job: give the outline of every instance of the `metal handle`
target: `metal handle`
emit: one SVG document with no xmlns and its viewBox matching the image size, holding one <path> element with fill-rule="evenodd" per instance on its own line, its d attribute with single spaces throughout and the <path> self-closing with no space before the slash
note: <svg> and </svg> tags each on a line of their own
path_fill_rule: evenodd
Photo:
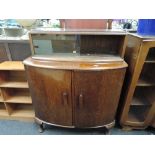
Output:
<svg viewBox="0 0 155 155">
<path fill-rule="evenodd" d="M 79 107 L 82 107 L 83 105 L 83 94 L 80 94 L 79 97 Z"/>
<path fill-rule="evenodd" d="M 38 45 L 34 45 L 34 48 L 39 48 L 39 46 Z"/>
<path fill-rule="evenodd" d="M 63 94 L 63 104 L 66 105 L 68 104 L 68 95 L 65 91 Z"/>
</svg>

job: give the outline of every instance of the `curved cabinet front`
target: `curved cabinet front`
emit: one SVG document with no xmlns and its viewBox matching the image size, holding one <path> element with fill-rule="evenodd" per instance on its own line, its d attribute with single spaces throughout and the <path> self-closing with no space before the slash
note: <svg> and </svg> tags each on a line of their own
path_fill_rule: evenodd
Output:
<svg viewBox="0 0 155 155">
<path fill-rule="evenodd" d="M 107 125 L 111 123 L 115 120 L 115 116 L 119 100 L 121 90 L 127 65 L 122 61 L 122 67 L 116 68 L 104 69 L 95 70 L 87 69 L 88 70 L 72 69 L 68 70 L 63 68 L 55 69 L 49 67 L 43 66 L 36 66 L 32 61 L 30 62 L 31 58 L 24 61 L 27 74 L 31 95 L 35 110 L 35 116 L 39 119 L 45 122 L 61 126 L 70 127 L 86 128 L 89 127 L 98 127 Z"/>
</svg>

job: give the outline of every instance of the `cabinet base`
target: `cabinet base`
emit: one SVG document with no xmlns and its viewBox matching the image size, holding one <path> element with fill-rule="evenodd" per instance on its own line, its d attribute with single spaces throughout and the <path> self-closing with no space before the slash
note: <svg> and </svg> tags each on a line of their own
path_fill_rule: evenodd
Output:
<svg viewBox="0 0 155 155">
<path fill-rule="evenodd" d="M 78 128 L 75 126 L 66 126 L 55 124 L 49 123 L 40 119 L 36 117 L 35 116 L 35 121 L 39 126 L 39 132 L 43 132 L 44 131 L 44 127 L 43 124 L 45 124 L 58 127 L 69 128 Z M 114 121 L 108 124 L 100 126 L 90 127 L 82 127 L 79 129 L 93 129 L 94 128 L 95 129 L 100 128 L 104 128 L 108 130 L 114 126 L 115 124 L 115 119 Z"/>
</svg>

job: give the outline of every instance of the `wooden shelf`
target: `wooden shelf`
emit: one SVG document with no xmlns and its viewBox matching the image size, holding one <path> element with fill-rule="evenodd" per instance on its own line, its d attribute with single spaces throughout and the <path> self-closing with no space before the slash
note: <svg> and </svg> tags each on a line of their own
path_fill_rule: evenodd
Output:
<svg viewBox="0 0 155 155">
<path fill-rule="evenodd" d="M 10 115 L 13 117 L 28 117 L 33 118 L 35 116 L 34 111 L 35 110 L 33 110 L 19 109 L 18 110 L 14 110 L 12 114 Z"/>
<path fill-rule="evenodd" d="M 155 69 L 155 63 L 153 64 L 146 63 L 146 65 L 145 63 L 141 72 L 140 77 L 138 81 L 137 86 L 155 86 L 155 77 L 154 79 L 155 72 L 154 67 Z"/>
<path fill-rule="evenodd" d="M 137 105 L 135 106 L 139 105 L 146 106 L 151 105 L 146 98 L 141 96 L 142 97 L 135 96 L 137 97 L 134 96 L 132 100 L 131 105 Z"/>
<path fill-rule="evenodd" d="M 155 99 L 155 94 L 154 96 L 155 88 L 155 87 L 137 87 L 135 90 L 131 103 L 131 105 L 135 105 L 139 106 L 137 105 L 144 106 L 150 106 L 154 103 Z"/>
<path fill-rule="evenodd" d="M 155 60 L 146 60 L 145 63 L 155 63 Z"/>
<path fill-rule="evenodd" d="M 14 81 L 7 81 L 9 82 L 4 82 L 1 84 L 0 85 L 1 88 L 29 88 L 28 83 L 26 82 L 21 82 L 23 81 L 20 82 L 16 81 L 18 82 Z"/>
<path fill-rule="evenodd" d="M 150 108 L 143 106 L 145 107 L 141 106 L 142 107 L 138 106 L 131 106 L 128 114 L 128 121 L 131 122 L 135 122 L 139 123 L 140 122 L 144 122 L 149 109 Z"/>
<path fill-rule="evenodd" d="M 22 62 L 23 61 L 6 61 L 0 64 L 0 70 L 13 70 L 24 71 L 25 69 L 24 70 L 24 66 Z"/>
<path fill-rule="evenodd" d="M 15 103 L 28 104 L 32 104 L 32 100 L 30 96 L 24 96 L 18 95 L 16 94 L 15 96 L 11 96 L 6 100 L 4 101 L 7 103 Z"/>
<path fill-rule="evenodd" d="M 155 82 L 152 82 L 148 79 L 139 79 L 138 82 L 137 86 L 155 86 Z"/>
<path fill-rule="evenodd" d="M 24 119 L 30 119 L 30 120 L 34 119 L 34 115 L 35 117 L 34 112 L 32 105 L 26 105 L 15 103 L 7 103 L 7 107 L 8 106 L 12 109 L 10 115 L 10 117 L 15 118 L 22 119 L 26 118 Z"/>
</svg>

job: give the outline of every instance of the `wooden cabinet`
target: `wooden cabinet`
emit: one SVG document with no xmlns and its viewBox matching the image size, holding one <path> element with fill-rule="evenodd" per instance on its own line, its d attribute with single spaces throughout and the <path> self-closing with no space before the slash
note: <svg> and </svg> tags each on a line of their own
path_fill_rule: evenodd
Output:
<svg viewBox="0 0 155 155">
<path fill-rule="evenodd" d="M 38 123 L 42 124 L 43 123 L 51 124 L 59 126 L 68 127 L 86 128 L 105 127 L 109 128 L 114 125 L 116 112 L 118 105 L 121 90 L 127 65 L 123 60 L 126 41 L 125 33 L 121 31 L 117 32 L 97 30 L 71 30 L 41 31 L 37 30 L 30 33 L 32 53 L 33 53 L 32 57 L 28 58 L 24 62 L 29 84 L 33 103 L 35 108 L 35 117 Z M 46 47 L 47 45 L 48 53 Z"/>
<path fill-rule="evenodd" d="M 7 61 L 6 61 L 0 64 L 0 118 L 6 119 L 21 120 L 34 120 L 34 113 L 32 105 L 32 100 L 29 91 L 28 83 L 26 77 L 25 71 L 22 62 L 13 61 L 15 62 Z"/>
<path fill-rule="evenodd" d="M 103 62 L 98 66 L 96 62 L 88 64 L 91 65 L 86 69 L 82 66 L 88 65 L 86 61 L 82 63 L 77 61 L 73 62 L 68 61 L 68 57 L 61 60 L 61 56 L 59 61 L 58 57 L 54 60 L 43 61 L 33 58 L 26 59 L 24 62 L 26 69 L 28 79 L 33 102 L 35 109 L 35 117 L 41 121 L 60 126 L 75 127 L 83 128 L 84 127 L 96 127 L 105 126 L 110 127 L 114 125 L 115 117 L 125 73 L 126 67 L 126 63 L 120 59 L 120 61 L 111 63 L 107 63 L 107 67 Z M 68 70 L 69 66 L 71 67 L 71 63 L 73 68 Z M 65 64 L 62 62 L 66 59 Z"/>
<path fill-rule="evenodd" d="M 143 37 L 144 36 L 134 35 L 129 35 L 128 38 L 128 42 L 125 54 L 125 59 L 129 66 L 127 72 L 126 78 L 122 95 L 122 102 L 123 106 L 120 121 L 122 126 L 124 127 L 128 127 L 138 129 L 142 129 L 147 127 L 151 125 L 153 118 L 155 115 L 155 82 L 154 78 L 155 74 L 154 67 L 155 69 L 155 38 Z"/>
</svg>

